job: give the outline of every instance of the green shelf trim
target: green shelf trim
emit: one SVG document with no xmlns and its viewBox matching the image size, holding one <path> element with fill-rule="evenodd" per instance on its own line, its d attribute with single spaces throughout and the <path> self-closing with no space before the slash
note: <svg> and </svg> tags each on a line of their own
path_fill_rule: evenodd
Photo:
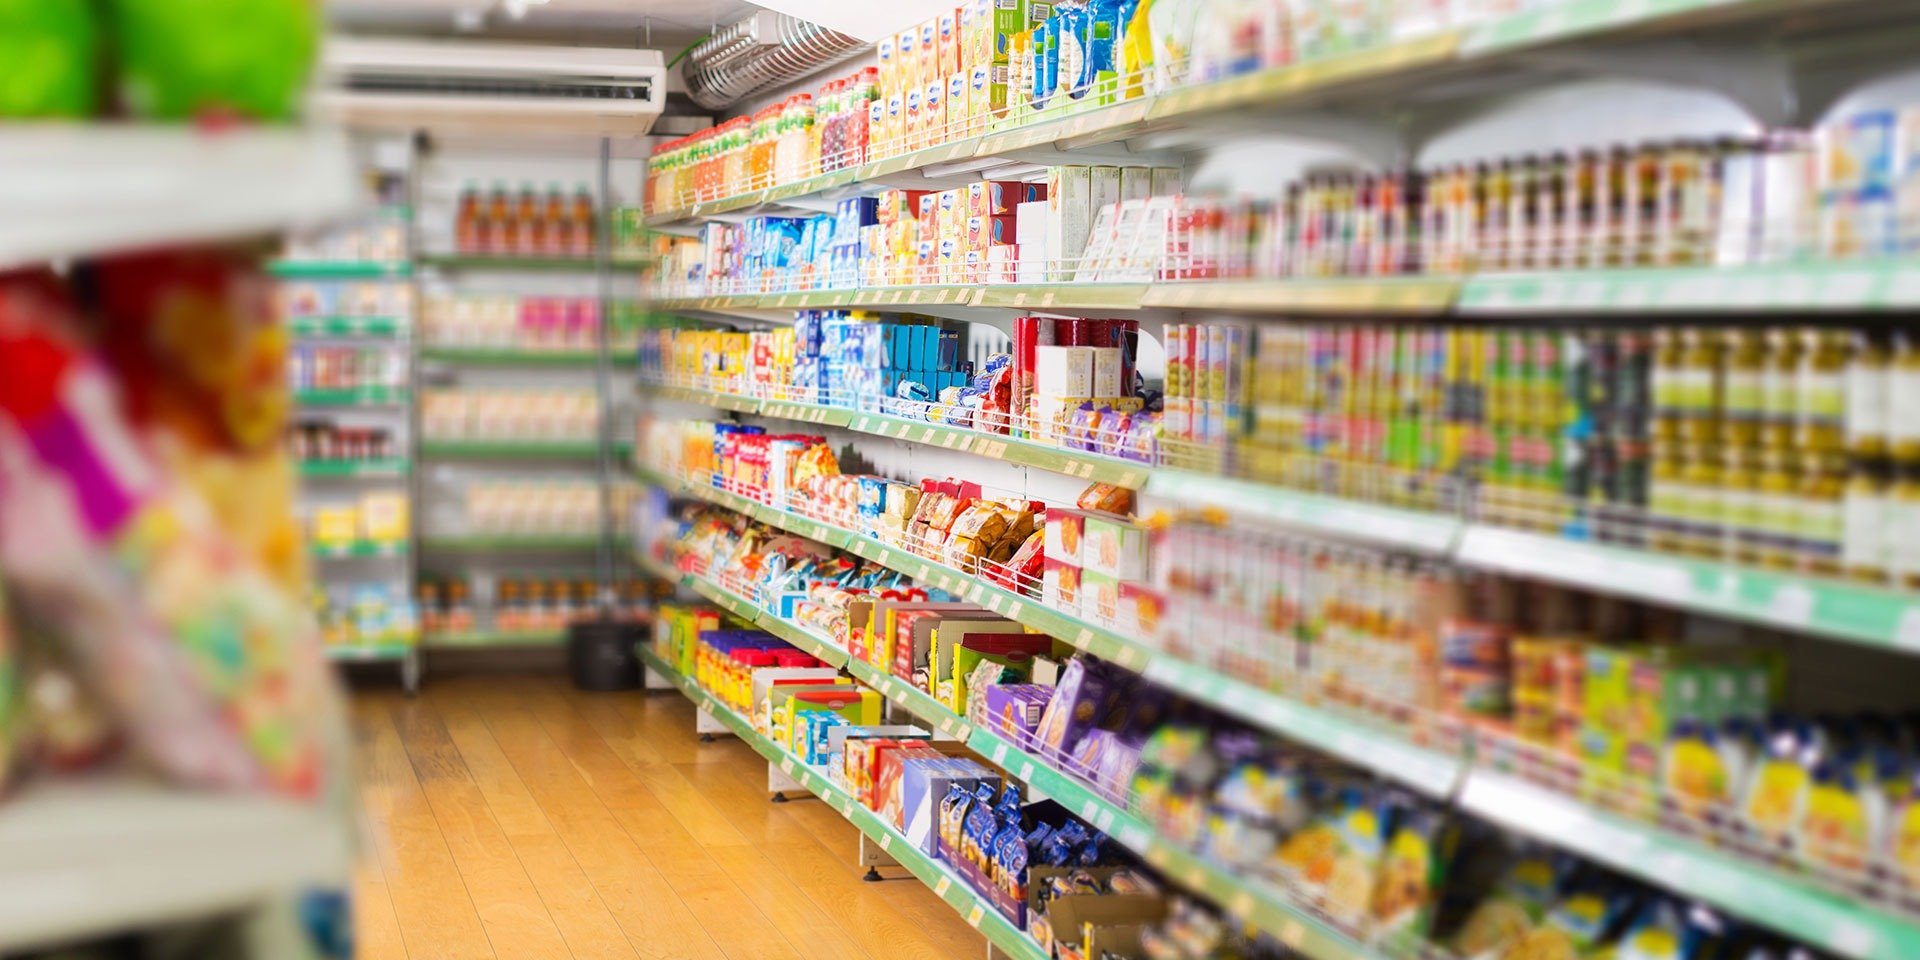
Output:
<svg viewBox="0 0 1920 960">
<path fill-rule="evenodd" d="M 1465 565 L 1509 572 L 1875 647 L 1920 653 L 1920 595 L 1881 587 L 1636 550 L 1465 522 L 1459 517 L 1320 495 L 1249 481 L 1163 468 L 1028 441 L 889 416 L 790 402 L 761 401 L 683 388 L 648 388 L 675 398 L 804 422 L 842 426 L 865 433 L 994 458 L 1086 480 L 1112 483 L 1190 506 L 1204 506 L 1333 536 L 1362 539 L 1453 559 Z M 834 536 L 826 526 L 723 491 L 700 488 L 689 493 L 824 543 Z"/>
<path fill-rule="evenodd" d="M 590 273 L 598 270 L 598 262 L 595 258 L 526 256 L 452 255 L 435 254 L 418 257 L 419 265 L 446 270 L 457 270 L 519 272 L 563 272 Z"/>
<path fill-rule="evenodd" d="M 438 552 L 490 552 L 525 551 L 556 552 L 561 551 L 582 551 L 595 549 L 603 542 L 600 536 L 479 535 L 471 536 L 429 537 L 422 540 L 421 549 Z M 616 549 L 623 541 L 615 539 Z"/>
<path fill-rule="evenodd" d="M 337 461 L 315 460 L 298 462 L 299 472 L 303 477 L 318 478 L 405 477 L 409 471 L 409 461 L 399 458 L 378 460 L 360 461 Z"/>
<path fill-rule="evenodd" d="M 1884 649 L 1920 654 L 1920 594 L 1825 578 L 1772 571 L 1475 524 L 1465 530 L 1456 557 L 1463 564 L 1557 582 Z"/>
<path fill-rule="evenodd" d="M 405 556 L 409 550 L 409 545 L 404 541 L 388 542 L 360 541 L 346 544 L 309 544 L 310 555 L 318 559 L 384 558 Z"/>
<path fill-rule="evenodd" d="M 425 645 L 430 647 L 451 648 L 508 647 L 537 646 L 560 646 L 567 640 L 565 632 L 539 631 L 469 631 L 457 633 L 427 633 L 424 638 Z"/>
<path fill-rule="evenodd" d="M 1920 955 L 1920 924 L 1882 913 L 1794 877 L 1669 834 L 1656 825 L 1614 817 L 1567 796 L 1535 788 L 1492 770 L 1473 767 L 1467 757 L 1417 745 L 1398 732 L 1300 702 L 1149 649 L 1133 640 L 1047 608 L 956 569 L 836 528 L 815 537 L 815 521 L 752 504 L 755 519 L 851 552 L 959 596 L 1107 660 L 1138 671 L 1151 680 L 1261 728 L 1390 777 L 1437 798 L 1461 797 L 1462 806 L 1485 818 L 1573 849 L 1656 884 L 1683 890 L 1732 913 L 1811 942 L 1835 945 L 1854 960 L 1889 960 Z M 1268 902 L 1216 882 L 1208 866 L 1185 852 L 1151 842 L 1142 851 L 1149 861 L 1202 893 L 1222 892 L 1221 904 L 1264 929 L 1280 931 L 1299 920 L 1296 948 L 1315 956 L 1370 956 L 1337 952 L 1351 944 L 1336 930 L 1306 923 L 1281 902 Z M 965 741 L 993 760 L 1001 739 L 973 727 L 930 696 L 871 665 L 849 659 L 849 672 L 930 725 Z M 1057 780 L 1066 778 L 1034 762 L 1036 781 L 1020 766 L 1021 777 L 1057 799 L 1066 797 Z M 690 493 L 732 510 L 748 505 L 732 494 L 689 487 Z M 765 628 L 779 619 L 738 601 L 746 619 Z M 1558 548 L 1564 541 L 1536 536 Z M 1589 562 L 1573 556 L 1570 567 Z"/>
<path fill-rule="evenodd" d="M 492 441 L 430 441 L 421 442 L 419 449 L 422 457 L 445 459 L 480 459 L 542 461 L 596 461 L 600 454 L 600 445 L 593 441 L 548 443 L 544 442 Z M 631 445 L 615 444 L 613 453 L 616 458 L 626 456 Z"/>
<path fill-rule="evenodd" d="M 326 655 L 331 661 L 352 663 L 393 661 L 407 658 L 415 648 L 412 644 L 402 643 L 391 644 L 334 644 L 325 647 Z"/>
<path fill-rule="evenodd" d="M 864 806 L 836 784 L 825 773 L 805 763 L 755 730 L 751 723 L 674 670 L 642 642 L 635 651 L 648 670 L 668 680 L 702 712 L 714 718 L 757 753 L 821 799 L 895 859 L 998 948 L 1016 960 L 1047 960 L 1047 954 L 1022 930 L 1015 926 L 979 895 L 948 866 L 913 846 L 901 831 Z"/>
<path fill-rule="evenodd" d="M 1787 874 L 1692 842 L 1666 837 L 1657 828 L 1596 809 L 1571 798 L 1492 771 L 1475 770 L 1458 798 L 1461 808 L 1494 822 L 1562 846 L 1586 857 L 1721 908 L 1733 914 L 1851 960 L 1906 960 L 1920 955 L 1920 922 L 1883 913 L 1865 904 L 1859 896 L 1832 892 Z"/>
<path fill-rule="evenodd" d="M 411 391 L 404 387 L 375 386 L 358 388 L 297 390 L 293 394 L 293 398 L 300 406 L 321 407 L 389 406 L 406 404 L 410 399 Z"/>
<path fill-rule="evenodd" d="M 412 266 L 405 262 L 339 261 L 307 261 L 277 260 L 268 265 L 268 274 L 284 279 L 346 280 L 359 279 L 397 279 L 411 277 Z"/>
<path fill-rule="evenodd" d="M 1233 869 L 1211 863 L 1166 840 L 1152 826 L 1060 770 L 984 728 L 974 727 L 966 742 L 970 748 L 1042 794 L 1057 801 L 1173 879 L 1216 904 L 1249 925 L 1272 934 L 1290 948 L 1316 960 L 1384 960 L 1383 955 L 1316 918 L 1310 910 L 1269 885 L 1251 879 Z"/>
<path fill-rule="evenodd" d="M 368 337 L 391 338 L 399 336 L 406 328 L 405 320 L 389 317 L 300 317 L 287 320 L 290 331 L 298 338 L 355 337 Z"/>
<path fill-rule="evenodd" d="M 573 367 L 591 369 L 597 365 L 599 354 L 589 351 L 552 351 L 533 349 L 489 348 L 426 347 L 419 351 L 420 358 L 424 360 L 461 364 L 515 367 Z M 608 357 L 613 364 L 634 363 L 636 358 L 626 353 L 613 353 Z"/>
<path fill-rule="evenodd" d="M 1910 310 L 1920 305 L 1920 259 L 1891 258 L 1843 261 L 1766 264 L 1720 267 L 1637 268 L 1605 270 L 1473 275 L 1464 282 L 1458 311 L 1469 314 L 1579 313 L 1583 314 L 1740 313 L 1805 312 L 1829 310 L 1868 311 Z"/>
</svg>

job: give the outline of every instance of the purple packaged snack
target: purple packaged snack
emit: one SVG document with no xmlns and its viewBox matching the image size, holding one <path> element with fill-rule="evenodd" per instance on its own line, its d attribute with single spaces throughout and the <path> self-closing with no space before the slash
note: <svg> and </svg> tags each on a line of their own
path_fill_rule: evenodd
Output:
<svg viewBox="0 0 1920 960">
<path fill-rule="evenodd" d="M 1053 692 L 1053 688 L 1034 684 L 993 685 L 986 689 L 986 708 L 989 716 L 993 717 L 1002 730 L 1013 734 L 1016 743 L 1026 743 L 1035 733 Z"/>
<path fill-rule="evenodd" d="M 1037 736 L 1043 749 L 1068 755 L 1076 743 L 1108 710 L 1115 686 L 1093 661 L 1077 655 L 1065 667 L 1055 692 L 1041 720 Z"/>
</svg>

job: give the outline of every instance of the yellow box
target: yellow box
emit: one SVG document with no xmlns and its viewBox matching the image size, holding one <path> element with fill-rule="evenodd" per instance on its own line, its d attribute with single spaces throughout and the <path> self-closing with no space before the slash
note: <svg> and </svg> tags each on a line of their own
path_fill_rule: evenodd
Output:
<svg viewBox="0 0 1920 960">
<path fill-rule="evenodd" d="M 359 527 L 359 512 L 354 506 L 321 508 L 315 511 L 313 518 L 313 538 L 315 543 L 331 546 L 351 545 L 357 538 Z"/>
<path fill-rule="evenodd" d="M 410 513 L 406 496 L 398 493 L 367 494 L 361 498 L 359 509 L 359 524 L 362 536 L 371 541 L 384 543 L 404 541 L 409 537 Z"/>
</svg>

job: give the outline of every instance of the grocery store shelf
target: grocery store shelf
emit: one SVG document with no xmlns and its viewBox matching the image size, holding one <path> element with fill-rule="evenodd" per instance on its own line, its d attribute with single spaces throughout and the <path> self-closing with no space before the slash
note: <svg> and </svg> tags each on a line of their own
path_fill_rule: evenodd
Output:
<svg viewBox="0 0 1920 960">
<path fill-rule="evenodd" d="M 419 258 L 420 267 L 430 267 L 444 271 L 498 271 L 502 273 L 592 273 L 599 268 L 599 261 L 590 257 L 492 257 L 462 253 L 427 253 Z M 640 257 L 615 257 L 606 263 L 618 272 L 645 266 L 649 261 Z"/>
<path fill-rule="evenodd" d="M 1144 492 L 1189 507 L 1206 507 L 1228 512 L 1233 516 L 1274 522 L 1307 531 L 1432 553 L 1445 553 L 1455 549 L 1465 524 L 1456 516 L 1403 509 L 1321 495 L 1255 482 L 1156 467 L 1145 482 Z"/>
<path fill-rule="evenodd" d="M 1786 628 L 1865 645 L 1920 653 L 1920 595 L 1838 580 L 1761 569 L 1581 541 L 1511 529 L 1476 525 L 1466 527 L 1455 557 L 1461 563 L 1732 618 Z"/>
<path fill-rule="evenodd" d="M 770 763 L 824 801 L 917 878 L 991 942 L 1013 960 L 1046 960 L 1047 956 L 1031 938 L 977 894 L 954 870 L 913 846 L 903 833 L 852 797 L 819 769 L 811 767 L 754 730 L 752 724 L 671 668 L 643 643 L 636 651 L 648 670 L 673 683 L 702 712 L 716 719 Z"/>
<path fill-rule="evenodd" d="M 427 440 L 419 445 L 420 456 L 427 458 L 535 461 L 597 461 L 601 450 L 599 443 L 590 441 L 568 442 L 494 441 L 449 441 Z M 615 445 L 615 456 L 623 455 L 621 445 Z"/>
<path fill-rule="evenodd" d="M 598 549 L 603 539 L 597 535 L 574 536 L 570 535 L 543 536 L 537 535 L 473 535 L 469 536 L 431 536 L 422 538 L 421 550 L 444 553 L 457 552 L 510 552 L 517 551 L 540 552 L 584 551 Z"/>
<path fill-rule="evenodd" d="M 25 786 L 0 806 L 0 936 L 0 952 L 32 951 L 68 940 L 241 911 L 278 897 L 346 883 L 353 858 L 347 819 L 318 807 L 265 797 L 192 792 L 141 781 L 101 778 L 42 782 Z"/>
<path fill-rule="evenodd" d="M 356 644 L 329 645 L 325 648 L 327 657 L 335 662 L 385 662 L 403 659 L 409 655 L 416 649 L 415 645 L 406 643 L 364 645 Z"/>
<path fill-rule="evenodd" d="M 969 430 L 809 404 L 755 399 L 681 388 L 642 388 L 665 396 L 746 413 L 845 427 L 861 432 L 988 457 L 1091 481 L 1115 483 L 1182 506 L 1214 508 L 1241 518 L 1263 520 L 1314 533 L 1417 551 L 1476 567 L 1657 602 L 1674 607 L 1793 629 L 1870 646 L 1920 652 L 1920 596 L 1882 587 L 1645 551 L 1467 522 L 1455 515 L 1406 509 L 1304 492 L 1250 481 L 1187 472 Z M 693 493 L 780 525 L 780 511 L 710 488 Z M 821 525 L 802 520 L 809 530 Z"/>
<path fill-rule="evenodd" d="M 299 317 L 287 320 L 289 329 L 296 338 L 344 338 L 355 337 L 378 338 L 393 338 L 398 336 L 407 328 L 404 319 L 385 317 Z"/>
<path fill-rule="evenodd" d="M 1182 309 L 1254 312 L 1329 313 L 1441 313 L 1453 305 L 1461 285 L 1457 278 L 1373 277 L 1212 282 L 992 284 L 930 284 L 704 296 L 659 298 L 654 304 L 661 309 L 702 311 L 880 307 L 972 307 L 1023 310 L 1104 310 Z"/>
<path fill-rule="evenodd" d="M 1041 794 L 1060 803 L 1174 880 L 1213 902 L 1252 927 L 1272 933 L 1288 947 L 1316 960 L 1371 960 L 1382 956 L 1368 946 L 1317 919 L 1310 911 L 1270 885 L 1201 858 L 1164 839 L 1152 826 L 1067 774 L 984 728 L 972 727 L 967 746 Z"/>
<path fill-rule="evenodd" d="M 1909 960 L 1920 955 L 1920 924 L 1876 911 L 1853 896 L 1827 891 L 1797 878 L 1663 833 L 1655 827 L 1606 813 L 1567 796 L 1489 771 L 1475 770 L 1458 798 L 1461 808 L 1494 823 L 1549 841 L 1590 859 L 1698 899 L 1832 953 L 1857 960 Z"/>
<path fill-rule="evenodd" d="M 0 205 L 0 267 L 252 235 L 266 236 L 350 214 L 359 200 L 358 180 L 346 141 L 338 132 L 297 128 L 242 127 L 213 133 L 182 124 L 8 123 L 0 134 Z"/>
<path fill-rule="evenodd" d="M 343 280 L 367 280 L 410 277 L 412 266 L 405 262 L 349 261 L 298 261 L 280 260 L 268 264 L 268 273 L 282 279 Z"/>
<path fill-rule="evenodd" d="M 1476 94 L 1525 89 L 1540 81 L 1540 69 L 1529 70 L 1525 55 L 1571 42 L 1644 40 L 1664 34 L 1681 34 L 1710 25 L 1762 25 L 1818 8 L 1844 6 L 1834 0 L 1569 0 L 1492 19 L 1474 27 L 1443 30 L 1429 35 L 1192 86 L 1105 107 L 1076 105 L 1063 112 L 1047 111 L 1012 126 L 792 183 L 702 202 L 683 209 L 657 211 L 646 219 L 649 226 L 666 226 L 859 185 L 873 187 L 904 184 L 899 175 L 918 171 L 930 186 L 956 169 L 975 171 L 977 167 L 956 162 L 975 159 L 1021 159 L 1021 154 L 1065 142 L 1090 146 L 1180 127 L 1216 123 L 1228 112 L 1258 110 L 1269 117 L 1288 105 L 1325 109 L 1329 100 L 1349 91 L 1361 92 L 1373 102 L 1393 102 L 1402 94 L 1429 91 L 1437 81 L 1477 76 Z"/>
<path fill-rule="evenodd" d="M 566 636 L 564 631 L 470 631 L 455 633 L 429 633 L 424 635 L 424 644 L 429 647 L 450 648 L 557 646 L 565 644 Z"/>
<path fill-rule="evenodd" d="M 1701 312 L 1782 313 L 1909 310 L 1920 306 L 1920 258 L 1680 268 L 1660 268 L 1473 275 L 1463 282 L 1457 311 L 1464 314 L 1680 314 Z"/>
<path fill-rule="evenodd" d="M 408 554 L 408 544 L 404 542 L 388 542 L 359 541 L 351 543 L 331 544 L 310 544 L 311 555 L 318 559 L 346 559 L 399 557 Z"/>
<path fill-rule="evenodd" d="M 591 369 L 597 365 L 599 354 L 591 351 L 561 351 L 526 348 L 490 348 L 426 347 L 419 350 L 419 358 L 428 361 L 481 366 L 522 367 L 572 367 Z M 616 364 L 634 362 L 629 352 L 615 352 L 610 359 Z"/>
<path fill-rule="evenodd" d="M 396 478 L 405 476 L 409 468 L 409 462 L 401 457 L 388 459 L 360 461 L 334 461 L 320 460 L 300 461 L 298 466 L 301 476 L 309 478 Z"/>
<path fill-rule="evenodd" d="M 1920 955 L 1920 924 L 1876 911 L 1785 872 L 1723 854 L 1656 826 L 1608 815 L 1570 796 L 1536 788 L 1491 769 L 1473 766 L 1468 757 L 1414 744 L 1402 733 L 1352 716 L 1311 706 L 1152 650 L 1125 636 L 1053 610 L 949 566 L 717 490 L 688 485 L 689 494 L 894 569 L 1141 674 L 1153 682 L 1262 729 L 1371 770 L 1440 800 L 1456 799 L 1474 814 L 1586 854 L 1654 883 L 1681 890 L 1739 916 L 1812 942 L 1827 944 L 1853 960 L 1889 960 Z M 974 727 L 923 692 L 833 648 L 853 675 L 936 728 L 965 740 L 997 763 L 1002 740 Z M 1234 912 L 1257 923 L 1288 922 L 1285 904 L 1242 899 L 1238 888 L 1209 875 L 1209 866 L 1150 837 L 1142 852 L 1153 863 L 1199 891 L 1219 893 Z M 793 633 L 818 646 L 824 642 L 697 577 L 674 575 L 738 616 L 795 643 Z M 1092 792 L 1064 793 L 1058 780 L 1070 779 L 1006 744 L 1021 778 L 1074 809 Z M 1298 937 L 1335 952 L 1309 955 L 1344 956 L 1345 937 L 1332 930 L 1301 924 Z M 1574 552 L 1565 563 L 1592 565 Z"/>
<path fill-rule="evenodd" d="M 311 389 L 294 391 L 293 398 L 298 405 L 309 407 L 358 407 L 403 405 L 409 401 L 411 391 L 406 387 L 372 386 L 368 387 L 333 389 Z"/>
</svg>

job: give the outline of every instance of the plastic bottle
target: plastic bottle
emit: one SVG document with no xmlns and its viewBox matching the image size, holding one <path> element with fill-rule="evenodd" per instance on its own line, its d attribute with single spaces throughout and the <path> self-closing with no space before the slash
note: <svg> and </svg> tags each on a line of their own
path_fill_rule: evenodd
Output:
<svg viewBox="0 0 1920 960">
<path fill-rule="evenodd" d="M 488 203 L 488 218 L 493 228 L 490 232 L 490 243 L 484 252 L 497 255 L 510 254 L 518 247 L 519 226 L 513 217 L 507 189 L 503 181 L 494 181 Z"/>
<path fill-rule="evenodd" d="M 1857 457 L 1882 458 L 1889 454 L 1888 422 L 1891 412 L 1888 337 L 1876 332 L 1856 331 L 1851 336 L 1851 348 L 1845 367 L 1844 438 L 1846 451 Z"/>
<path fill-rule="evenodd" d="M 537 256 L 545 254 L 548 240 L 546 225 L 541 205 L 531 181 L 523 181 L 518 192 L 514 218 L 518 225 L 517 245 L 514 252 L 522 256 Z"/>
<path fill-rule="evenodd" d="M 593 256 L 597 244 L 596 213 L 592 195 L 586 184 L 578 184 L 573 199 L 568 255 L 579 257 Z"/>
<path fill-rule="evenodd" d="M 478 188 L 469 180 L 462 186 L 457 207 L 455 228 L 456 236 L 455 247 L 460 253 L 471 253 L 479 251 L 482 246 L 480 233 L 481 223 Z"/>
<path fill-rule="evenodd" d="M 565 256 L 572 247 L 573 223 L 568 215 L 567 200 L 558 181 L 550 181 L 547 187 L 541 214 L 543 244 L 539 253 L 550 256 Z"/>
<path fill-rule="evenodd" d="M 1890 511 L 1891 488 L 1883 461 L 1856 456 L 1849 460 L 1849 473 L 1842 496 L 1841 562 L 1845 575 L 1853 579 L 1874 583 L 1885 583 L 1890 577 L 1889 547 L 1892 533 L 1887 527 Z"/>
</svg>

